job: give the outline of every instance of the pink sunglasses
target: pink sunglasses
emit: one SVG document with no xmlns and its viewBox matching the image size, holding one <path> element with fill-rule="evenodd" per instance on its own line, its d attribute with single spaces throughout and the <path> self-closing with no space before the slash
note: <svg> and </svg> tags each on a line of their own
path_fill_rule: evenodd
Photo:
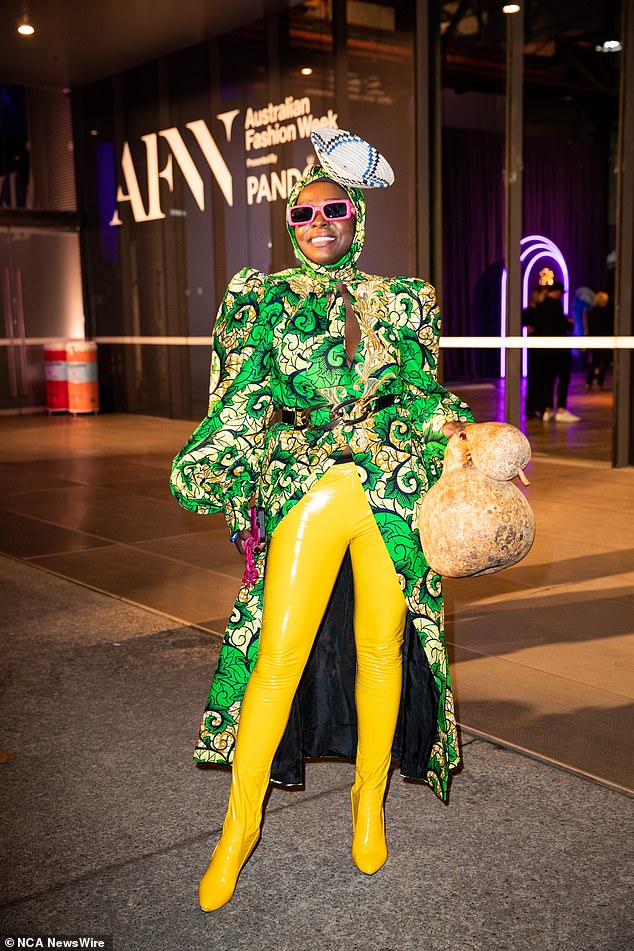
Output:
<svg viewBox="0 0 634 951">
<path fill-rule="evenodd" d="M 355 208 L 350 199 L 331 199 L 318 204 L 304 203 L 289 207 L 287 211 L 287 219 L 289 224 L 294 227 L 311 223 L 319 211 L 325 220 L 339 221 L 346 220 L 356 215 Z"/>
</svg>

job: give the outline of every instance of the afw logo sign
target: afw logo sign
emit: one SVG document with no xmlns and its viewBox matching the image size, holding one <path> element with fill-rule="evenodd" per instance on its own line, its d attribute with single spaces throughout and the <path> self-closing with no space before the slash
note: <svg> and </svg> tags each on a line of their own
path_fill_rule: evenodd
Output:
<svg viewBox="0 0 634 951">
<path fill-rule="evenodd" d="M 234 185 L 232 175 L 205 121 L 200 119 L 186 123 L 184 134 L 174 127 L 140 137 L 145 151 L 144 172 L 147 179 L 144 199 L 129 142 L 124 143 L 121 156 L 121 174 L 123 183 L 117 187 L 116 209 L 109 224 L 116 226 L 123 224 L 119 211 L 128 202 L 135 222 L 141 222 L 164 219 L 166 215 L 161 205 L 161 181 L 166 182 L 170 192 L 174 191 L 175 163 L 184 178 L 200 210 L 205 211 L 205 183 L 198 164 L 201 155 L 213 175 L 228 205 L 234 205 Z M 310 139 L 311 132 L 318 127 L 337 128 L 337 114 L 329 109 L 325 115 L 313 116 L 309 97 L 295 98 L 289 94 L 281 103 L 270 103 L 262 109 L 247 108 L 244 123 L 244 153 L 260 152 L 286 144 Z M 286 199 L 293 185 L 303 174 L 301 168 L 290 167 L 244 176 L 247 205 L 273 202 L 279 199 Z M 246 167 L 276 166 L 280 158 L 276 152 L 246 158 Z M 240 110 L 236 109 L 215 116 L 223 123 L 227 142 L 231 142 L 232 128 Z M 168 145 L 169 153 L 163 167 L 159 166 L 160 139 Z"/>
<path fill-rule="evenodd" d="M 124 143 L 121 159 L 123 182 L 117 189 L 116 201 L 117 205 L 110 224 L 116 226 L 123 224 L 119 214 L 119 208 L 122 203 L 129 202 L 134 220 L 140 222 L 162 219 L 166 217 L 160 203 L 160 180 L 166 181 L 170 192 L 174 191 L 174 159 L 189 187 L 200 210 L 204 212 L 204 181 L 179 130 L 173 127 L 142 136 L 141 140 L 145 147 L 145 161 L 147 181 L 147 207 L 143 199 L 136 170 L 128 141 Z M 233 182 L 231 173 L 214 140 L 205 121 L 200 119 L 186 124 L 219 186 L 228 205 L 233 206 Z M 218 115 L 225 125 L 228 142 L 231 138 L 231 128 L 238 111 Z M 170 153 L 164 166 L 159 168 L 159 139 L 166 140 Z"/>
</svg>

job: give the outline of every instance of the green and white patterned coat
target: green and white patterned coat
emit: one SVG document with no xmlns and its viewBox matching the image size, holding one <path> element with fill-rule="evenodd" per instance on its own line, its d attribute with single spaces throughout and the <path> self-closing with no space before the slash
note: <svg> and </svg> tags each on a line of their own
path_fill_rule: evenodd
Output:
<svg viewBox="0 0 634 951">
<path fill-rule="evenodd" d="M 393 562 L 438 691 L 437 731 L 424 779 L 444 800 L 450 768 L 460 761 L 444 639 L 441 578 L 427 566 L 417 529 L 418 508 L 425 491 L 440 476 L 446 439 L 441 429 L 448 420 L 472 421 L 470 408 L 436 382 L 440 321 L 433 288 L 423 280 L 401 277 L 388 278 L 364 274 L 356 266 L 365 234 L 365 203 L 360 190 L 346 189 L 357 211 L 355 236 L 349 253 L 335 266 L 315 265 L 303 256 L 289 228 L 300 266 L 270 276 L 246 267 L 232 279 L 219 310 L 213 337 L 209 413 L 174 460 L 171 483 L 174 496 L 187 509 L 201 513 L 224 512 L 230 532 L 249 527 L 249 507 L 255 499 L 265 510 L 269 538 L 281 520 L 329 468 L 338 452 L 347 444 L 357 466 L 370 505 Z M 262 611 L 263 577 L 250 589 L 242 585 L 230 619 L 210 693 L 194 758 L 200 762 L 228 763 L 232 760 L 242 697 L 256 658 Z M 340 426 L 330 431 L 298 430 L 274 419 L 275 410 L 377 395 L 393 395 L 396 401 L 355 426 Z M 345 305 L 340 288 L 345 284 L 361 329 L 361 343 L 350 368 L 345 354 Z M 328 175 L 314 165 L 289 195 L 289 204 L 295 203 L 302 187 Z M 328 422 L 329 410 L 313 411 L 313 423 Z M 266 553 L 258 558 L 261 576 Z"/>
</svg>

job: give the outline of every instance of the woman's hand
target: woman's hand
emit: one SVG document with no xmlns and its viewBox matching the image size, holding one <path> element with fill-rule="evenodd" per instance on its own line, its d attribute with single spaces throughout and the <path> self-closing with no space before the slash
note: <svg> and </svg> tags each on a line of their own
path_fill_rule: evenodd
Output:
<svg viewBox="0 0 634 951">
<path fill-rule="evenodd" d="M 466 429 L 464 422 L 452 420 L 443 425 L 442 430 L 444 435 L 449 438 L 454 435 L 458 435 L 462 440 L 467 438 Z"/>
<path fill-rule="evenodd" d="M 236 547 L 240 553 L 240 554 L 245 555 L 245 550 L 244 543 L 251 535 L 251 529 L 245 529 L 240 531 L 235 542 Z M 266 546 L 266 542 L 261 542 L 253 548 L 254 554 L 258 554 L 265 550 Z"/>
</svg>

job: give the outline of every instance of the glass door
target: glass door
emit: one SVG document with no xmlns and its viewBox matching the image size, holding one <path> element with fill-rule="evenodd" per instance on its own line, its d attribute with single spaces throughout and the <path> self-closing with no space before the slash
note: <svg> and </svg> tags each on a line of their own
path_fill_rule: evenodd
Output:
<svg viewBox="0 0 634 951">
<path fill-rule="evenodd" d="M 84 337 L 84 320 L 78 233 L 18 227 L 0 229 L 0 395 L 0 414 L 34 412 L 45 409 L 44 343 Z"/>
<path fill-rule="evenodd" d="M 15 266 L 11 243 L 7 234 L 0 234 L 0 310 L 2 317 L 2 346 L 0 350 L 0 411 L 20 411 L 29 401 L 28 371 L 26 348 L 21 342 L 25 337 L 22 273 L 20 268 Z"/>
</svg>

